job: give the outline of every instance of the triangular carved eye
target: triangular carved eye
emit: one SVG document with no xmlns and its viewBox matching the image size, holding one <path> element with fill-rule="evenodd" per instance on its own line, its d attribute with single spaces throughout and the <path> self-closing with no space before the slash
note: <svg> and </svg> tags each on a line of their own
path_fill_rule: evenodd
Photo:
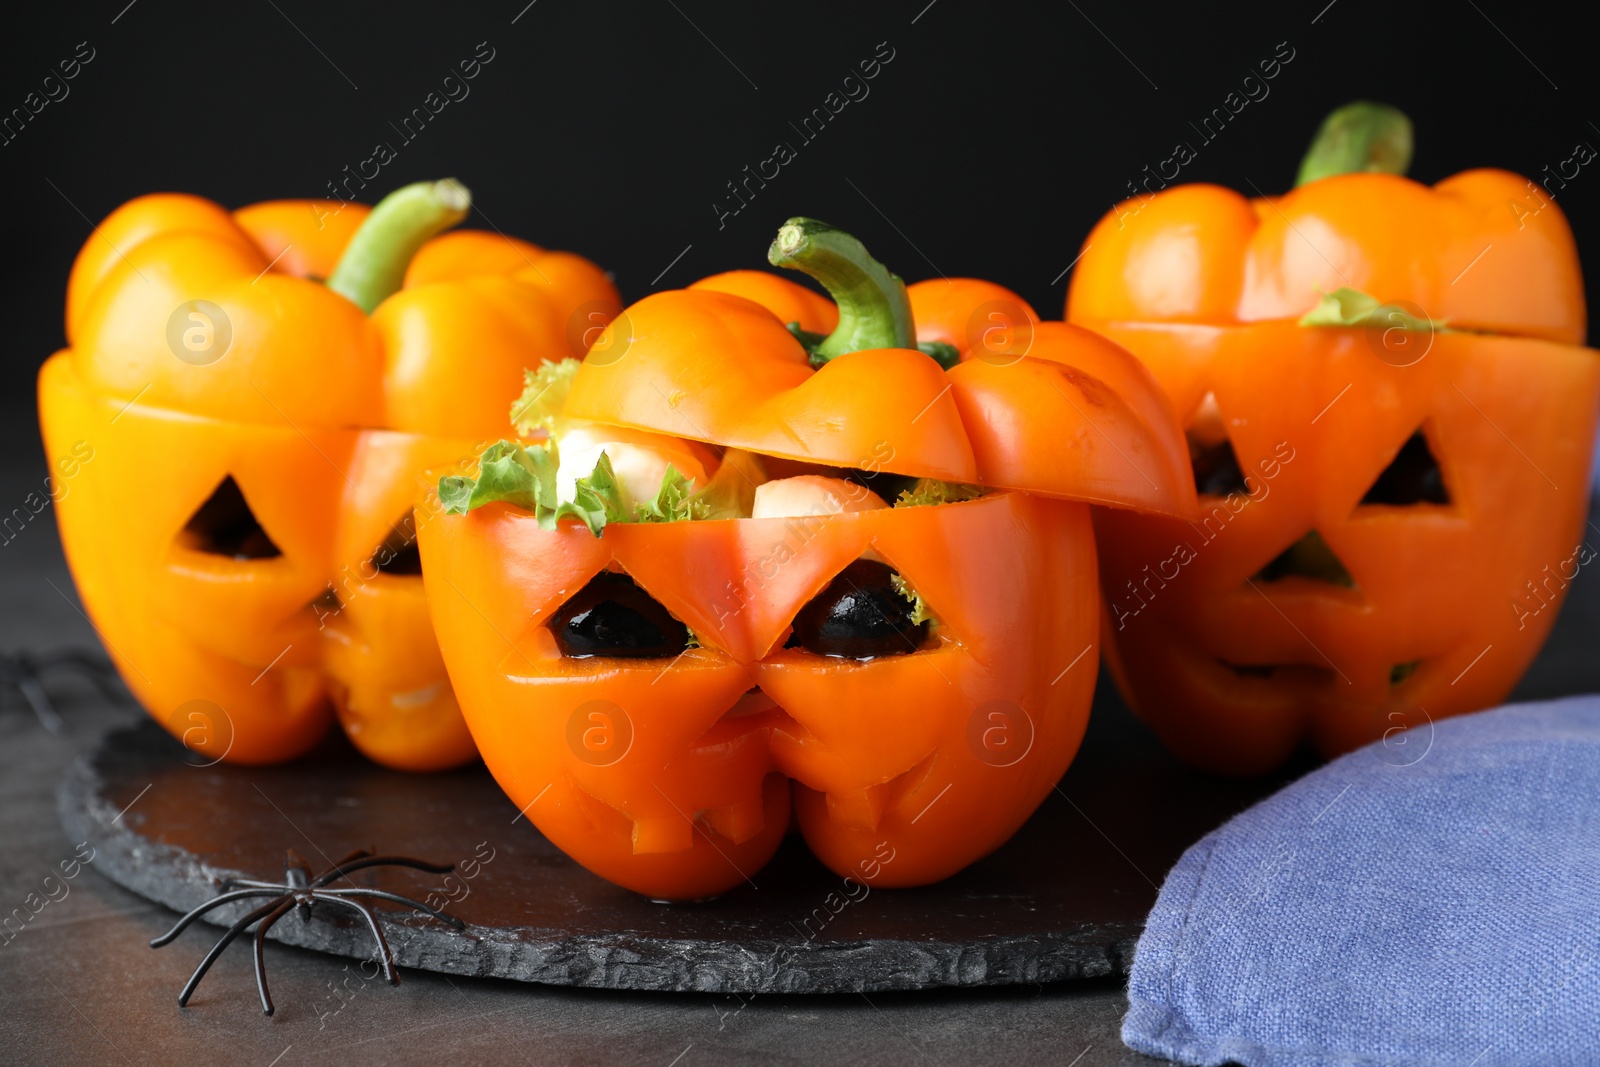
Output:
<svg viewBox="0 0 1600 1067">
<path fill-rule="evenodd" d="M 195 551 L 229 557 L 241 561 L 274 558 L 282 555 L 255 517 L 234 478 L 230 474 L 192 516 L 179 536 L 180 543 Z"/>
<path fill-rule="evenodd" d="M 563 657 L 584 658 L 597 656 L 631 658 L 663 658 L 677 656 L 689 647 L 690 630 L 626 574 L 602 570 L 553 614 L 548 623 Z"/>
<path fill-rule="evenodd" d="M 927 620 L 917 620 L 915 606 L 897 587 L 893 570 L 881 562 L 863 559 L 854 561 L 798 612 L 786 648 L 802 648 L 818 655 L 862 660 L 917 651 L 925 642 L 929 628 Z"/>
<path fill-rule="evenodd" d="M 1189 445 L 1196 490 L 1199 495 L 1224 496 L 1247 493 L 1248 489 L 1231 442 L 1225 437 L 1219 442 L 1207 444 L 1198 441 L 1191 430 L 1189 437 Z"/>
<path fill-rule="evenodd" d="M 398 521 L 372 555 L 370 562 L 377 572 L 394 576 L 421 576 L 422 565 L 417 544 L 413 513 L 408 513 L 405 517 Z"/>
<path fill-rule="evenodd" d="M 1248 492 L 1248 487 L 1213 394 L 1208 394 L 1198 408 L 1186 433 L 1197 494 L 1223 497 Z"/>
<path fill-rule="evenodd" d="M 1263 567 L 1255 578 L 1264 582 L 1274 582 L 1293 577 L 1301 577 L 1353 589 L 1357 585 L 1351 574 L 1318 531 L 1312 530 Z"/>
<path fill-rule="evenodd" d="M 1420 429 L 1409 438 L 1389 465 L 1378 477 L 1360 503 L 1367 505 L 1409 506 L 1423 503 L 1445 505 L 1451 503 L 1442 470 L 1429 445 L 1426 435 Z"/>
</svg>

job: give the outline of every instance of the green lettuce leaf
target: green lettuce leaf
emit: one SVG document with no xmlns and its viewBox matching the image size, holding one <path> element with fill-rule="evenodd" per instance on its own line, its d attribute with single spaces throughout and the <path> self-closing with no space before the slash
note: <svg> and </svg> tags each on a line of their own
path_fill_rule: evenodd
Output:
<svg viewBox="0 0 1600 1067">
<path fill-rule="evenodd" d="M 609 522 L 671 522 L 746 517 L 752 512 L 754 488 L 766 478 L 759 456 L 736 449 L 728 449 L 716 473 L 706 486 L 696 492 L 693 481 L 669 463 L 654 497 L 628 505 L 609 456 L 602 452 L 591 474 L 576 481 L 572 501 L 560 501 L 557 486 L 559 448 L 554 440 L 541 444 L 528 445 L 500 440 L 482 453 L 477 477 L 449 476 L 440 479 L 437 492 L 447 514 L 463 514 L 492 502 L 505 502 L 535 514 L 542 529 L 552 529 L 567 516 L 581 520 L 597 538 Z M 536 372 L 529 372 L 530 384 Z"/>
<path fill-rule="evenodd" d="M 441 479 L 437 492 L 447 514 L 463 514 L 490 503 L 504 502 L 534 513 L 541 528 L 554 530 L 562 518 L 577 517 L 598 538 L 608 522 L 626 521 L 627 516 L 609 457 L 602 453 L 591 475 L 577 479 L 573 501 L 559 501 L 556 486 L 558 459 L 554 450 L 540 446 L 529 447 L 513 442 L 502 441 L 490 446 L 481 456 L 478 477 L 448 476 Z"/>
<path fill-rule="evenodd" d="M 529 449 L 511 442 L 501 441 L 488 447 L 480 457 L 478 477 L 448 476 L 441 479 L 438 493 L 447 513 L 462 514 L 490 503 L 503 501 L 534 512 L 547 499 L 554 496 L 556 458 L 544 448 Z"/>
<path fill-rule="evenodd" d="M 710 507 L 694 494 L 692 481 L 669 463 L 655 498 L 634 504 L 634 522 L 669 522 L 695 520 L 707 517 Z"/>
<path fill-rule="evenodd" d="M 901 492 L 892 506 L 897 507 L 925 506 L 966 501 L 981 497 L 988 491 L 982 486 L 963 483 L 947 482 L 934 479 L 924 478 L 918 480 L 911 488 Z"/>
<path fill-rule="evenodd" d="M 627 514 L 609 457 L 602 451 L 591 474 L 575 480 L 574 501 L 557 502 L 553 499 L 556 495 L 553 485 L 551 491 L 552 505 L 548 518 L 542 511 L 537 518 L 542 529 L 554 529 L 561 518 L 578 517 L 599 538 L 606 523 L 627 521 Z"/>
<path fill-rule="evenodd" d="M 1319 304 L 1299 320 L 1300 326 L 1317 327 L 1397 328 L 1417 332 L 1432 332 L 1445 330 L 1447 321 L 1416 317 L 1396 304 L 1385 304 L 1368 294 L 1352 288 L 1342 287 L 1333 292 L 1323 294 Z"/>
<path fill-rule="evenodd" d="M 555 362 L 547 362 L 534 369 L 524 370 L 524 390 L 510 408 L 510 423 L 520 436 L 532 436 L 540 430 L 550 431 L 570 389 L 574 377 L 582 363 L 577 358 L 566 358 Z"/>
</svg>

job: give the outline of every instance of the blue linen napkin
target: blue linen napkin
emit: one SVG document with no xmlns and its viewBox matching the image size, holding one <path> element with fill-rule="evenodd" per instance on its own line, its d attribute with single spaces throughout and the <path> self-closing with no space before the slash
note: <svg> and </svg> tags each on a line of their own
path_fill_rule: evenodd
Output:
<svg viewBox="0 0 1600 1067">
<path fill-rule="evenodd" d="M 1138 944 L 1122 1036 L 1137 1051 L 1190 1064 L 1278 1067 L 1320 1064 L 1405 1065 L 1600 1064 L 1600 695 L 1504 708 L 1426 724 L 1333 761 L 1243 813 L 1189 849 L 1168 876 Z"/>
</svg>

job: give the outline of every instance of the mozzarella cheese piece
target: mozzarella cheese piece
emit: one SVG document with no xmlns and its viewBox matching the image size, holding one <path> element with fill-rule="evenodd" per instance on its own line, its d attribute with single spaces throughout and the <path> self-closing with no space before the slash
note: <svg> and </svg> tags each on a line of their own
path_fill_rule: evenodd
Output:
<svg viewBox="0 0 1600 1067">
<path fill-rule="evenodd" d="M 703 463 L 687 443 L 671 437 L 612 427 L 579 425 L 569 428 L 558 440 L 557 490 L 561 501 L 573 501 L 576 489 L 576 481 L 593 473 L 602 453 L 609 457 L 625 507 L 655 498 L 669 464 L 690 480 L 695 488 L 703 487 L 708 479 Z"/>
<path fill-rule="evenodd" d="M 882 498 L 859 484 L 843 479 L 817 475 L 804 475 L 764 482 L 755 489 L 752 518 L 794 517 L 836 514 L 874 510 L 889 507 Z"/>
</svg>

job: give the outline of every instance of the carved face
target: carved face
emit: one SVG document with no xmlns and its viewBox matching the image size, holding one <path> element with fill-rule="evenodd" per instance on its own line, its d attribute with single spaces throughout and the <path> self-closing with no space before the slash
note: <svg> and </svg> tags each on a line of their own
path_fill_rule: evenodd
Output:
<svg viewBox="0 0 1600 1067">
<path fill-rule="evenodd" d="M 283 200 L 230 212 L 196 197 L 161 194 L 132 201 L 108 217 L 76 260 L 68 294 L 68 349 L 49 359 L 40 376 L 40 416 L 51 460 L 93 452 L 59 492 L 58 515 L 67 555 L 88 611 L 127 683 L 152 715 L 205 758 L 268 763 L 299 755 L 323 736 L 335 713 L 355 744 L 379 762 L 414 771 L 453 766 L 475 755 L 433 638 L 409 534 L 419 471 L 469 463 L 483 445 L 468 434 L 498 435 L 528 362 L 571 354 L 565 327 L 604 325 L 619 307 L 614 289 L 592 263 L 493 234 L 461 231 L 432 239 L 410 260 L 406 286 L 380 302 L 370 315 L 323 284 L 368 211 L 360 205 Z"/>
<path fill-rule="evenodd" d="M 330 695 L 354 742 L 377 760 L 415 769 L 456 764 L 473 755 L 429 627 L 420 575 L 386 563 L 401 545 L 382 548 L 393 526 L 408 519 L 418 469 L 470 455 L 474 443 L 391 433 L 249 425 L 163 412 L 85 389 L 68 359 L 50 361 L 41 378 L 46 446 L 51 456 L 71 456 L 78 441 L 89 458 L 58 490 L 58 519 L 68 557 L 89 614 L 130 689 L 163 724 L 204 758 L 256 763 L 289 759 L 320 739 L 330 722 Z M 428 746 L 395 744 L 420 729 L 431 732 Z M 150 488 L 154 471 L 161 471 L 159 491 Z"/>
<path fill-rule="evenodd" d="M 512 800 L 557 846 L 603 877 L 654 897 L 699 898 L 738 886 L 768 861 L 789 824 L 791 780 L 799 824 L 812 850 L 835 871 L 879 885 L 916 885 L 945 877 L 999 846 L 1031 813 L 1070 763 L 1082 736 L 1093 686 L 1096 635 L 1094 547 L 1086 505 L 999 492 L 976 501 L 818 516 L 608 526 L 598 540 L 582 527 L 541 531 L 533 515 L 497 503 L 463 516 L 426 517 L 420 537 L 435 625 L 468 720 L 486 762 Z M 939 625 L 911 625 L 908 603 L 886 587 L 890 570 L 914 585 Z"/>
<path fill-rule="evenodd" d="M 1205 767 L 1244 774 L 1271 769 L 1307 737 L 1330 755 L 1382 737 L 1385 758 L 1405 763 L 1426 753 L 1433 718 L 1488 707 L 1504 699 L 1536 654 L 1580 559 L 1600 364 L 1586 348 L 1584 290 L 1572 236 L 1559 207 L 1542 197 L 1522 208 L 1533 184 L 1505 171 L 1475 168 L 1429 187 L 1388 173 L 1341 173 L 1308 182 L 1281 196 L 1254 200 L 1214 185 L 1182 185 L 1117 206 L 1089 235 L 1068 296 L 1068 319 L 1122 343 L 1151 369 L 1186 424 L 1205 516 L 1193 524 L 1100 515 L 1112 665 L 1129 699 L 1179 755 Z M 1351 317 L 1339 294 L 1373 311 Z"/>
<path fill-rule="evenodd" d="M 1434 719 L 1503 701 L 1537 653 L 1573 575 L 1593 554 L 1584 547 L 1584 507 L 1600 369 L 1587 349 L 1543 341 L 1453 333 L 1414 338 L 1426 357 L 1386 358 L 1380 331 L 1311 328 L 1281 322 L 1229 327 L 1158 324 L 1100 326 L 1150 365 L 1187 422 L 1203 515 L 1195 522 L 1098 512 L 1111 663 L 1129 700 L 1179 755 L 1208 768 L 1251 774 L 1273 768 L 1307 737 L 1330 756 L 1383 737 L 1389 759 L 1412 761 L 1425 754 Z"/>
<path fill-rule="evenodd" d="M 883 886 L 921 885 L 947 877 L 998 847 L 1023 823 L 1063 773 L 1080 744 L 1095 679 L 1095 551 L 1086 501 L 1184 514 L 1192 501 L 1178 428 L 1151 374 L 1126 351 L 1066 324 L 1041 324 L 1013 293 L 973 280 L 913 286 L 907 297 L 935 341 L 992 337 L 986 312 L 1000 294 L 1012 324 L 1003 348 L 971 343 L 948 368 L 915 347 L 859 347 L 816 362 L 785 323 L 813 332 L 839 317 L 801 286 L 742 271 L 634 303 L 607 329 L 573 377 L 560 414 L 569 423 L 704 445 L 713 484 L 740 452 L 760 455 L 774 479 L 750 486 L 756 501 L 736 518 L 651 522 L 608 519 L 597 537 L 582 525 L 540 529 L 537 490 L 492 496 L 521 476 L 488 456 L 467 501 L 448 483 L 454 514 L 429 515 L 419 534 L 435 628 L 479 752 L 515 804 L 557 845 L 599 876 L 653 897 L 700 898 L 738 886 L 771 857 L 788 824 L 790 800 L 811 850 L 837 873 Z M 921 503 L 886 490 L 870 510 L 801 507 L 805 487 L 865 469 L 877 477 L 918 479 L 993 487 L 997 491 L 961 502 Z M 806 227 L 859 261 L 866 252 L 815 220 L 791 220 L 773 249 Z"/>
</svg>

